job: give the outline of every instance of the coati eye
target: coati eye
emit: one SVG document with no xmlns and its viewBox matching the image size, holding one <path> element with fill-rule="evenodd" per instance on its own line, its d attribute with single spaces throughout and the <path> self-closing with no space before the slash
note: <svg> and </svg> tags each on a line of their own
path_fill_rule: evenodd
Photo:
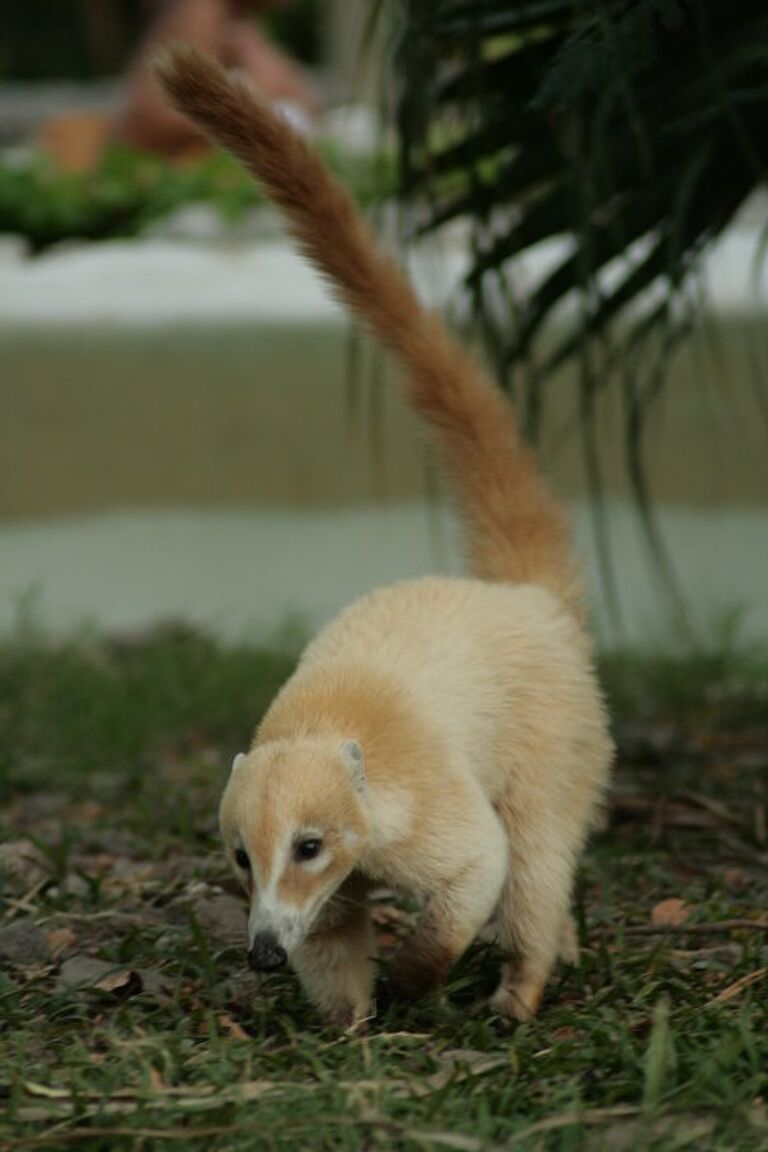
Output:
<svg viewBox="0 0 768 1152">
<path fill-rule="evenodd" d="M 295 847 L 295 857 L 297 861 L 308 861 L 317 857 L 322 847 L 322 840 L 319 838 L 310 837 L 298 841 Z"/>
<path fill-rule="evenodd" d="M 234 852 L 234 860 L 238 867 L 244 871 L 250 872 L 251 868 L 250 860 L 247 853 L 244 849 L 240 848 Z"/>
</svg>

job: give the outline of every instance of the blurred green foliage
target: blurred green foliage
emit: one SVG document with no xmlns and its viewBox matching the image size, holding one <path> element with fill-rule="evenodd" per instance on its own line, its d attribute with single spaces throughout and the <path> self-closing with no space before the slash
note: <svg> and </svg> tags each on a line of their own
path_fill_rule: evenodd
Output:
<svg viewBox="0 0 768 1152">
<path fill-rule="evenodd" d="M 62 173 L 45 156 L 35 153 L 26 160 L 0 163 L 0 233 L 24 235 L 34 253 L 66 239 L 94 240 L 135 235 L 184 204 L 201 202 L 213 205 L 227 222 L 236 220 L 265 200 L 252 180 L 234 160 L 219 152 L 195 162 L 182 165 L 174 164 L 161 157 L 137 153 L 121 147 L 108 148 L 97 168 L 87 173 Z M 351 154 L 328 142 L 320 147 L 327 161 L 363 205 L 375 200 L 394 185 L 394 163 L 386 154 Z"/>
<path fill-rule="evenodd" d="M 398 115 L 404 194 L 419 207 L 414 231 L 437 234 L 458 219 L 471 226 L 470 261 L 464 285 L 500 384 L 511 392 L 530 438 L 537 440 L 555 403 L 570 395 L 591 499 L 606 600 L 619 617 L 605 509 L 607 455 L 614 449 L 600 433 L 598 416 L 607 395 L 621 416 L 626 475 L 645 535 L 680 621 L 687 627 L 685 600 L 657 524 L 646 450 L 671 375 L 667 369 L 694 327 L 704 327 L 702 260 L 755 190 L 764 188 L 768 159 L 768 7 L 763 0 L 476 0 L 402 0 L 399 64 L 401 87 Z M 748 352 L 750 367 L 736 382 L 768 406 L 764 349 Z M 756 224 L 751 271 L 756 285 L 768 246 L 765 212 Z M 751 261 L 745 261 L 743 285 L 748 283 Z"/>
<path fill-rule="evenodd" d="M 724 230 L 748 196 L 764 183 L 768 156 L 766 62 L 768 58 L 768 11 L 764 1 L 668 0 L 406 0 L 400 54 L 402 85 L 399 120 L 405 190 L 425 204 L 421 230 L 433 232 L 459 217 L 474 224 L 473 260 L 466 279 L 504 385 L 522 384 L 526 420 L 535 434 L 545 402 L 545 384 L 566 361 L 581 366 L 585 410 L 609 375 L 596 369 L 599 358 L 625 368 L 628 438 L 636 438 L 658 381 L 644 379 L 648 335 L 662 333 L 671 345 L 680 328 L 676 307 L 701 255 Z M 522 293 L 512 279 L 517 259 L 558 238 L 562 245 Z M 624 323 L 624 338 L 610 346 L 618 322 Z"/>
</svg>

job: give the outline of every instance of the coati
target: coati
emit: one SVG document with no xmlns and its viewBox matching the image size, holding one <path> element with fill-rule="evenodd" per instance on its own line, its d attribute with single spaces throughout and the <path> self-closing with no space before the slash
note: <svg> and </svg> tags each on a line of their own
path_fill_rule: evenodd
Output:
<svg viewBox="0 0 768 1152">
<path fill-rule="evenodd" d="M 250 899 L 249 962 L 263 972 L 291 963 L 309 997 L 328 1019 L 352 1027 L 371 1016 L 374 942 L 365 894 L 374 883 L 412 894 L 424 902 L 420 920 L 393 960 L 390 978 L 405 994 L 416 995 L 438 984 L 491 917 L 507 958 L 491 1007 L 502 1015 L 524 1020 L 536 1012 L 556 957 L 575 948 L 569 909 L 575 867 L 609 779 L 612 747 L 584 620 L 579 576 L 571 558 L 568 522 L 523 441 L 509 403 L 435 316 L 426 312 L 393 258 L 381 252 L 352 201 L 311 147 L 243 83 L 191 48 L 176 46 L 159 60 L 156 71 L 173 104 L 246 166 L 282 212 L 299 246 L 336 293 L 400 362 L 408 401 L 434 432 L 465 523 L 470 577 L 409 580 L 375 591 L 348 607 L 316 636 L 260 723 L 250 751 L 237 756 L 221 802 L 220 825 L 227 854 Z"/>
</svg>

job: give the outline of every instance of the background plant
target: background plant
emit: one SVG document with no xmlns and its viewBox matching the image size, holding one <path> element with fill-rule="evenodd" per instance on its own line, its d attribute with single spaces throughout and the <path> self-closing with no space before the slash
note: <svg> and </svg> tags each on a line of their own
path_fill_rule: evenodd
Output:
<svg viewBox="0 0 768 1152">
<path fill-rule="evenodd" d="M 234 221 L 265 202 L 257 186 L 235 161 L 219 152 L 192 163 L 177 164 L 162 158 L 114 146 L 107 150 L 94 171 L 75 173 L 61 172 L 44 154 L 32 153 L 27 159 L 0 162 L 0 232 L 23 235 L 35 254 L 63 240 L 76 239 L 98 240 L 135 234 L 188 203 L 206 203 L 216 208 L 225 220 Z M 327 141 L 321 146 L 328 163 L 353 190 L 362 203 L 367 203 L 392 184 L 392 165 L 386 156 L 350 153 Z"/>
<path fill-rule="evenodd" d="M 595 408 L 601 390 L 614 389 L 621 396 L 627 473 L 657 559 L 663 563 L 642 457 L 648 415 L 663 390 L 670 354 L 696 318 L 700 260 L 765 177 L 768 164 L 768 9 L 758 0 L 551 0 L 402 0 L 399 45 L 401 88 L 398 116 L 404 195 L 418 204 L 416 233 L 438 233 L 457 219 L 472 222 L 471 262 L 465 281 L 478 323 L 503 385 L 514 392 L 532 438 L 537 438 L 552 387 L 575 386 L 586 473 L 596 506 L 601 503 L 601 467 L 595 428 Z M 520 256 L 544 253 L 522 286 L 517 279 Z M 765 390 L 763 362 L 755 382 Z"/>
</svg>

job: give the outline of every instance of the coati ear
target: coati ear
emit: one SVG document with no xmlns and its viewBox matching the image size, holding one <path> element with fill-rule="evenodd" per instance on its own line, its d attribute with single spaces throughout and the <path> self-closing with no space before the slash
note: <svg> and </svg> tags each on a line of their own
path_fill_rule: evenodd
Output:
<svg viewBox="0 0 768 1152">
<path fill-rule="evenodd" d="M 356 740 L 348 740 L 341 746 L 341 753 L 350 775 L 354 787 L 359 791 L 363 791 L 367 786 L 362 748 Z"/>
<path fill-rule="evenodd" d="M 231 770 L 233 774 L 245 761 L 245 755 L 242 753 L 238 753 L 234 758 Z"/>
</svg>

